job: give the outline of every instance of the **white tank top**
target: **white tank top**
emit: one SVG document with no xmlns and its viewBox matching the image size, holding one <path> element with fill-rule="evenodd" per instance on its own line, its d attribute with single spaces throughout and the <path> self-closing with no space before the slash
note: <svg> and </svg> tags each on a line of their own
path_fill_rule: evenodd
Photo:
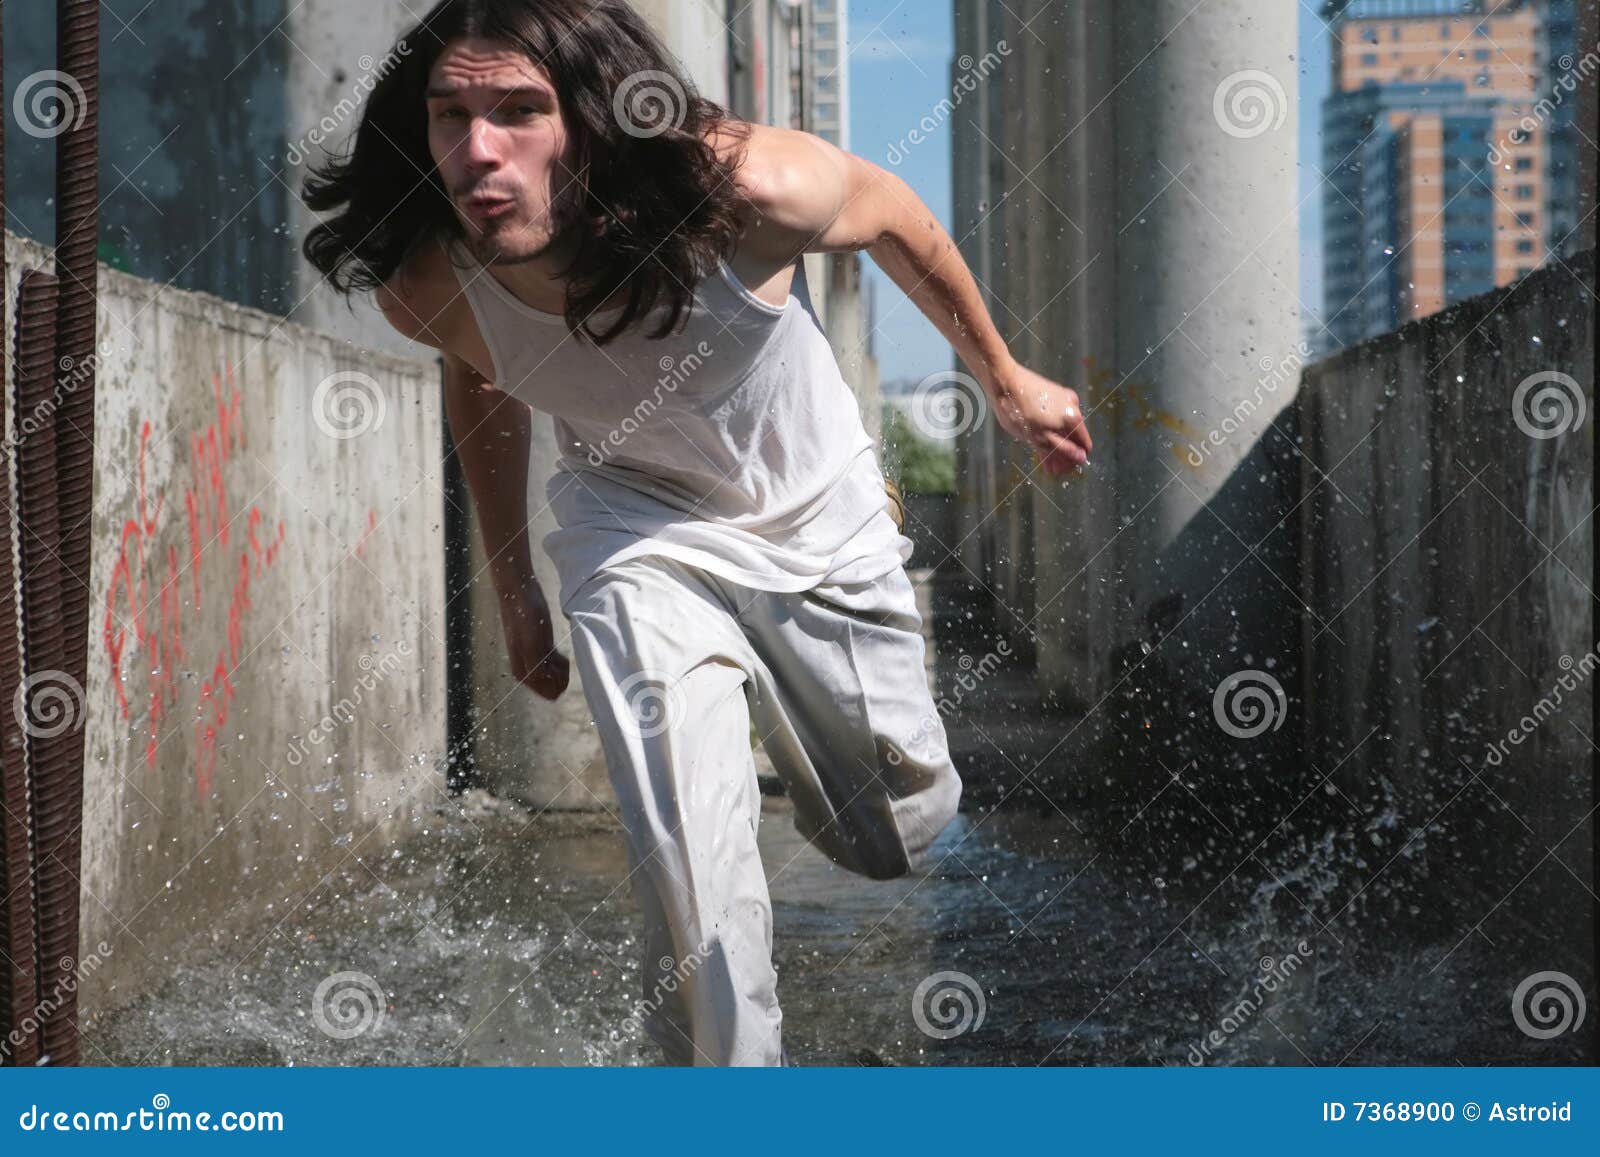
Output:
<svg viewBox="0 0 1600 1157">
<path fill-rule="evenodd" d="M 845 381 L 808 296 L 803 261 L 797 261 L 793 290 L 781 309 L 755 296 L 724 262 L 695 288 L 695 306 L 683 330 L 656 341 L 647 336 L 664 315 L 664 306 L 605 347 L 577 342 L 563 318 L 522 303 L 459 243 L 451 242 L 457 274 L 494 363 L 496 386 L 552 418 L 560 454 L 545 494 L 559 527 L 541 541 L 558 572 L 562 608 L 599 568 L 645 554 L 666 555 L 759 590 L 798 591 L 824 584 L 869 581 L 905 563 L 913 548 L 888 515 L 884 480 L 855 396 Z M 591 325 L 604 330 L 609 311 L 600 312 Z"/>
</svg>

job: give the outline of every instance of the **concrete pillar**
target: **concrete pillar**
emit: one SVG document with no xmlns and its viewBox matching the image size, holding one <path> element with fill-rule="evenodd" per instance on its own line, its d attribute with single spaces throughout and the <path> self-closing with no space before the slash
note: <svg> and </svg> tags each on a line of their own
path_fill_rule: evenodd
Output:
<svg viewBox="0 0 1600 1157">
<path fill-rule="evenodd" d="M 978 85 L 952 112 L 953 221 L 951 231 L 993 311 L 997 221 L 989 144 L 983 139 L 996 119 L 992 112 L 1001 78 Z M 962 571 L 986 577 L 993 553 L 993 525 L 988 516 L 996 506 L 995 431 L 992 422 L 983 422 L 957 440 L 957 502 L 955 542 L 950 543 Z M 992 14 L 999 9 L 988 0 L 956 0 L 954 16 L 956 57 L 969 54 L 992 41 Z M 957 62 L 951 62 L 952 88 L 960 73 Z"/>
<path fill-rule="evenodd" d="M 1299 362 L 1296 9 L 1228 0 L 1200 6 L 1169 0 L 1134 6 L 1089 0 L 1079 5 L 1027 5 L 1023 75 L 1007 70 L 1007 90 L 1031 90 L 1027 144 L 1016 158 L 1040 192 L 1005 233 L 1008 244 L 1042 252 L 1041 274 L 1015 287 L 1007 300 L 1045 339 L 1036 367 L 1078 386 L 1090 408 L 1097 449 L 1089 478 L 1066 483 L 1035 474 L 1039 668 L 1043 685 L 1095 704 L 1117 677 L 1116 648 L 1157 642 L 1183 623 L 1162 653 L 1182 685 L 1207 698 L 1220 675 L 1271 662 L 1287 635 L 1283 600 L 1293 598 L 1272 575 L 1292 576 L 1292 535 L 1269 532 L 1288 508 L 1265 456 L 1293 451 L 1267 427 L 1297 390 Z M 1031 191 L 1014 167 L 1004 185 Z"/>
</svg>

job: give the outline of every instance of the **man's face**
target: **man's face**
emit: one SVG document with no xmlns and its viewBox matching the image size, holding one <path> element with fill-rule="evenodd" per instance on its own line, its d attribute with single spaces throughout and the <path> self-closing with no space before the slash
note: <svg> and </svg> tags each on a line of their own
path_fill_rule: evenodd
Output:
<svg viewBox="0 0 1600 1157">
<path fill-rule="evenodd" d="M 449 43 L 433 67 L 427 93 L 428 133 L 431 155 L 474 253 L 481 263 L 516 264 L 542 255 L 558 235 L 572 206 L 573 182 L 567 162 L 568 140 L 557 97 L 547 73 L 519 52 L 490 40 L 464 39 Z"/>
</svg>

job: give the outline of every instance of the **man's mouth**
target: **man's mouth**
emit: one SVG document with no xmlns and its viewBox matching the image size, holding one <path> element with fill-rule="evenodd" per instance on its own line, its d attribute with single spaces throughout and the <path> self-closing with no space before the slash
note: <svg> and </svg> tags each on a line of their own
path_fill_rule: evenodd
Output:
<svg viewBox="0 0 1600 1157">
<path fill-rule="evenodd" d="M 462 201 L 466 211 L 474 217 L 481 220 L 490 220 L 503 215 L 515 207 L 515 199 L 499 197 L 474 197 Z"/>
</svg>

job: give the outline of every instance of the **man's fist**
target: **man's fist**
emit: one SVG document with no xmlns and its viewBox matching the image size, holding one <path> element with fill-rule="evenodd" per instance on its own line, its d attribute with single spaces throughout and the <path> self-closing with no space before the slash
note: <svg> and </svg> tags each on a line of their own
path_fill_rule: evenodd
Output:
<svg viewBox="0 0 1600 1157">
<path fill-rule="evenodd" d="M 499 600 L 511 672 L 516 679 L 544 699 L 555 700 L 567 689 L 570 676 L 569 660 L 556 649 L 551 612 L 542 595 L 536 589 L 503 592 Z"/>
<path fill-rule="evenodd" d="M 1033 446 L 1038 452 L 1044 469 L 1053 475 L 1068 475 L 1087 464 L 1093 444 L 1086 427 L 1078 394 L 1018 364 L 996 378 L 992 393 L 997 422 L 1012 436 Z"/>
</svg>

